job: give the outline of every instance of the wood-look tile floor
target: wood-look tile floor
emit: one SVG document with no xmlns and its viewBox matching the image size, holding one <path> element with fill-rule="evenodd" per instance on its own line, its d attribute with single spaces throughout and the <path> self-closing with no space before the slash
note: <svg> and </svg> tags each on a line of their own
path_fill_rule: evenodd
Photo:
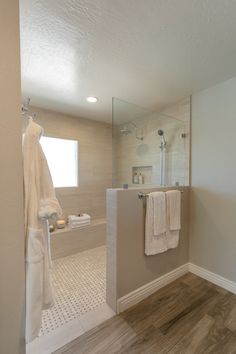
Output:
<svg viewBox="0 0 236 354">
<path fill-rule="evenodd" d="M 64 347 L 56 351 L 55 354 L 78 354 L 82 353 L 91 354 L 99 353 L 103 354 L 122 353 L 144 354 L 175 353 L 187 354 L 200 353 L 229 354 L 236 353 L 236 295 L 235 295 L 192 274 L 189 273 L 158 291 L 137 305 L 84 334 Z"/>
</svg>

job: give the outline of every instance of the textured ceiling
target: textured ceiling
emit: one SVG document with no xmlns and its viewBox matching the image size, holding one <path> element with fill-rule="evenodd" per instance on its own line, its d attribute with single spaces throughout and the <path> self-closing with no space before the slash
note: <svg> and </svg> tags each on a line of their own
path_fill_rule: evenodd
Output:
<svg viewBox="0 0 236 354">
<path fill-rule="evenodd" d="M 236 1 L 222 0 L 21 0 L 21 42 L 22 64 L 22 90 L 24 96 L 29 95 L 32 99 L 32 104 L 93 119 L 107 121 L 111 120 L 111 97 L 118 97 L 151 110 L 160 109 L 190 94 L 236 75 Z M 85 97 L 91 95 L 98 97 L 100 102 L 93 105 L 86 102 Z"/>
</svg>

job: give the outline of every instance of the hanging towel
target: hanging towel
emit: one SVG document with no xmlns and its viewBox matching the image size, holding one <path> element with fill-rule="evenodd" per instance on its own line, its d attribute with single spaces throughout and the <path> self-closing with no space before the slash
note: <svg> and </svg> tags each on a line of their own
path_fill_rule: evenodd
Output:
<svg viewBox="0 0 236 354">
<path fill-rule="evenodd" d="M 166 192 L 166 200 L 167 222 L 167 232 L 166 232 L 168 248 L 175 248 L 178 246 L 179 242 L 179 232 L 181 228 L 181 192 L 177 190 L 171 190 Z"/>
<path fill-rule="evenodd" d="M 154 221 L 154 235 L 157 236 L 164 234 L 166 231 L 166 204 L 165 193 L 163 192 L 154 192 L 150 194 L 153 200 L 153 205 L 154 211 L 153 209 L 154 215 L 153 213 L 154 217 L 153 223 Z"/>
<path fill-rule="evenodd" d="M 146 202 L 146 208 L 145 231 L 145 255 L 152 255 L 164 252 L 168 249 L 166 233 L 166 211 L 165 192 L 153 192 L 148 195 Z M 156 234 L 155 236 L 154 231 Z M 158 218 L 158 220 L 155 219 Z"/>
<path fill-rule="evenodd" d="M 48 223 L 48 218 L 61 215 L 61 209 L 56 197 L 48 165 L 39 141 L 42 134 L 42 128 L 31 120 L 27 127 L 23 143 L 24 186 L 25 220 L 26 252 L 26 342 L 28 343 L 38 336 L 41 325 L 41 320 L 42 310 L 53 306 L 53 291 L 51 277 L 51 271 L 50 238 Z"/>
</svg>

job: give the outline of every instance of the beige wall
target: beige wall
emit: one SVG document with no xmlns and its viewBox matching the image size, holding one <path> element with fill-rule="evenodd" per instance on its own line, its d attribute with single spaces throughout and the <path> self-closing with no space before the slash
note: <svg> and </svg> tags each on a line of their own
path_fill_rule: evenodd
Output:
<svg viewBox="0 0 236 354">
<path fill-rule="evenodd" d="M 112 142 L 111 125 L 95 121 L 67 115 L 52 111 L 41 109 L 36 107 L 32 107 L 32 111 L 36 111 L 37 115 L 36 122 L 44 127 L 44 135 L 68 139 L 78 140 L 79 144 L 79 188 L 61 188 L 57 189 L 57 195 L 62 207 L 65 216 L 72 213 L 85 212 L 91 215 L 93 219 L 103 218 L 106 216 L 105 195 L 106 188 L 110 188 L 112 181 Z"/>
<path fill-rule="evenodd" d="M 188 262 L 188 253 L 189 249 L 188 234 L 188 213 L 189 209 L 188 200 L 188 187 L 181 187 L 184 192 L 182 195 L 181 222 L 180 244 L 177 248 L 154 256 L 146 256 L 144 253 L 144 237 L 145 211 L 143 205 L 143 201 L 138 198 L 138 191 L 144 191 L 147 193 L 157 189 L 125 189 L 108 190 L 107 195 L 107 203 L 109 215 L 107 229 L 107 260 L 108 264 L 107 271 L 107 279 L 112 281 L 107 283 L 107 298 L 110 305 L 114 308 L 117 299 L 153 280 Z"/>
<path fill-rule="evenodd" d="M 191 234 L 190 261 L 197 265 L 236 282 L 236 186 L 236 165 L 235 161 L 236 141 L 236 78 L 230 80 L 193 95 L 192 102 L 192 173 Z"/>
<path fill-rule="evenodd" d="M 156 186 L 160 185 L 160 138 L 157 133 L 158 128 L 164 130 L 167 143 L 166 166 L 166 185 L 174 185 L 178 182 L 181 185 L 189 185 L 189 147 L 190 137 L 189 133 L 190 117 L 190 98 L 187 97 L 174 105 L 170 106 L 161 113 L 153 113 L 142 119 L 141 118 L 134 121 L 137 126 L 137 136 L 143 135 L 144 139 L 141 141 L 135 138 L 135 129 L 131 126 L 127 126 L 132 129 L 132 133 L 125 135 L 120 134 L 120 129 L 124 127 L 124 124 L 115 126 L 114 133 L 114 155 L 115 161 L 113 181 L 113 185 L 117 187 L 122 187 L 124 183 L 128 183 L 130 187 L 133 185 L 132 176 L 132 167 L 141 166 L 150 166 L 149 169 L 137 170 L 143 174 L 145 184 Z M 181 136 L 182 132 L 186 134 L 185 140 Z"/>
<path fill-rule="evenodd" d="M 0 347 L 0 353 L 5 354 L 13 354 L 24 353 L 25 349 L 24 340 L 24 289 L 25 285 L 24 278 L 24 241 L 23 218 L 23 184 L 21 142 L 20 91 L 20 64 L 19 41 L 19 24 L 18 1 L 14 0 L 2 0 L 0 3 L 0 41 L 1 45 L 0 66 L 0 110 L 1 114 L 0 123 L 0 140 L 1 144 L 0 151 L 1 170 L 0 177 L 1 196 L 0 201 L 1 226 L 0 231 Z"/>
</svg>

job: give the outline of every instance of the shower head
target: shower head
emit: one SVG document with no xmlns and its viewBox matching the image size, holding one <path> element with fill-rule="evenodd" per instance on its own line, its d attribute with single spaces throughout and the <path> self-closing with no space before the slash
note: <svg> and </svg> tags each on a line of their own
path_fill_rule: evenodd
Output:
<svg viewBox="0 0 236 354">
<path fill-rule="evenodd" d="M 131 130 L 126 126 L 124 126 L 124 127 L 120 129 L 120 134 L 123 135 L 127 135 L 131 133 Z"/>
<path fill-rule="evenodd" d="M 120 129 L 120 134 L 125 136 L 131 133 L 132 133 L 133 130 L 135 131 L 135 136 L 137 140 L 141 140 L 141 142 L 144 138 L 143 137 L 142 129 L 141 132 L 141 136 L 138 136 L 137 133 L 137 129 L 138 129 L 136 124 L 132 122 L 130 122 L 125 125 Z M 132 129 L 128 126 L 134 127 L 135 128 L 131 130 Z"/>
<path fill-rule="evenodd" d="M 163 143 L 165 147 L 166 145 L 166 141 L 164 135 L 164 131 L 161 129 L 160 128 L 157 132 L 158 134 L 162 139 L 162 145 Z"/>
</svg>

